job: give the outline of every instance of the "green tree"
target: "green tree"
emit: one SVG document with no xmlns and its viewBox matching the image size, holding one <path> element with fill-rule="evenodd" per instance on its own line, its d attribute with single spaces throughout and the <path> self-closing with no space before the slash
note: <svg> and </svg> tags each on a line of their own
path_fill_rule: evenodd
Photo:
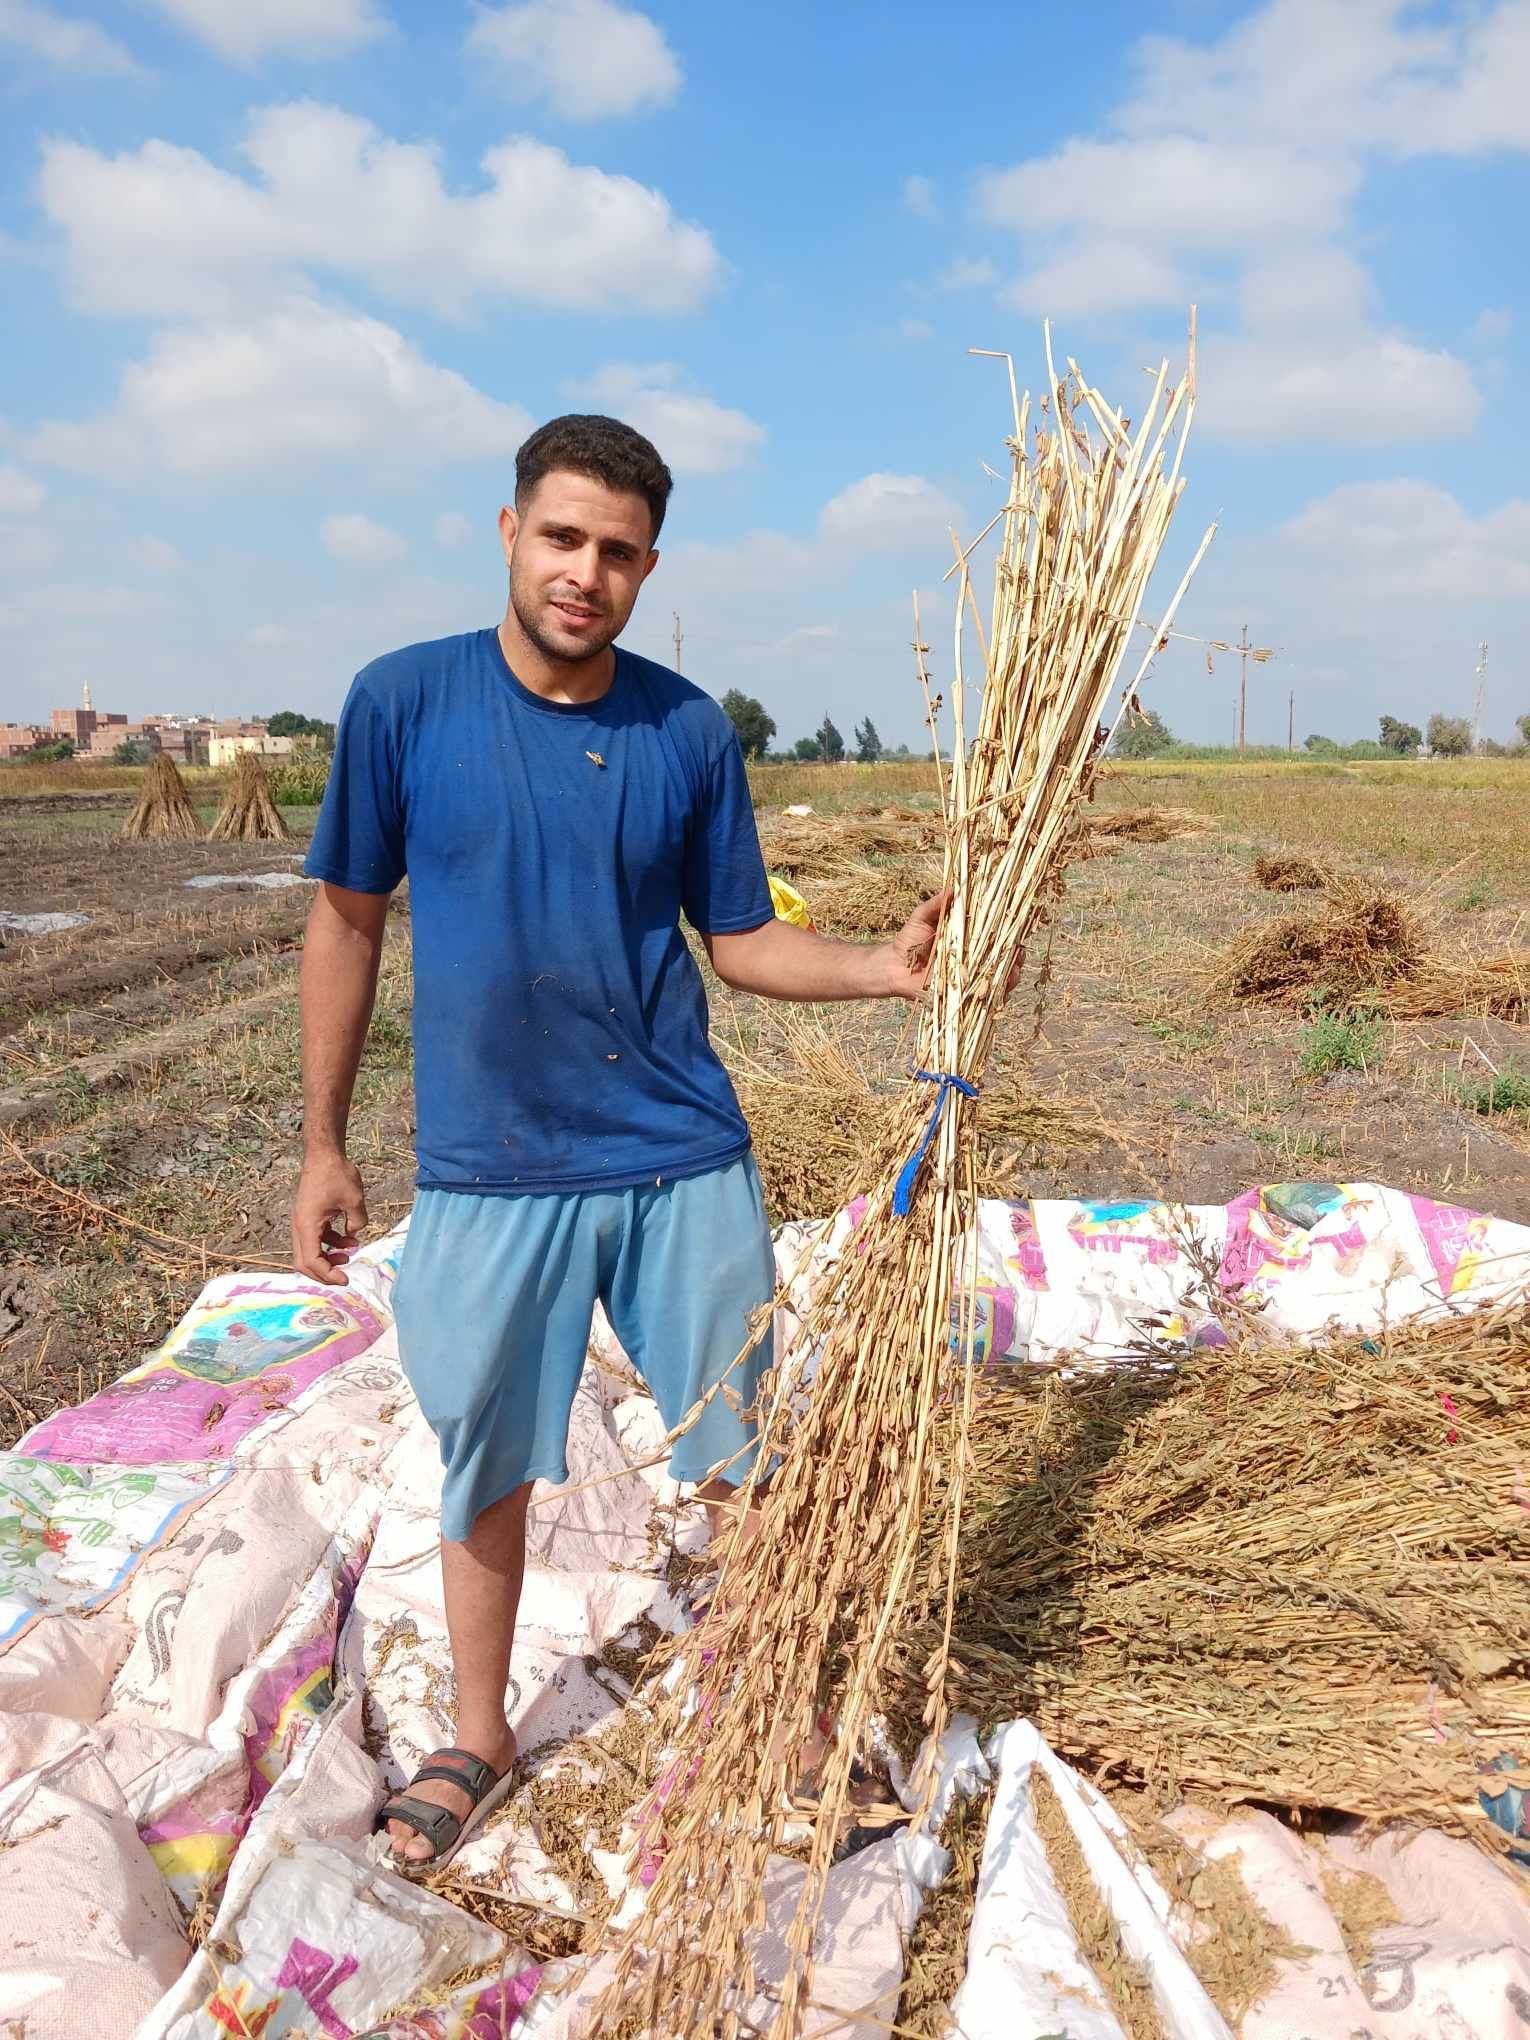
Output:
<svg viewBox="0 0 1530 2040">
<path fill-rule="evenodd" d="M 1469 722 L 1464 717 L 1452 717 L 1437 713 L 1428 718 L 1427 740 L 1430 751 L 1436 756 L 1455 757 L 1467 755 L 1471 747 L 1471 732 Z"/>
<path fill-rule="evenodd" d="M 856 756 L 858 761 L 865 764 L 875 764 L 884 756 L 884 747 L 872 721 L 869 716 L 855 728 Z"/>
<path fill-rule="evenodd" d="M 268 734 L 278 737 L 285 736 L 296 738 L 305 736 L 319 738 L 332 746 L 335 735 L 334 723 L 284 709 L 268 717 L 266 723 Z"/>
<path fill-rule="evenodd" d="M 1416 726 L 1389 715 L 1381 715 L 1379 725 L 1379 739 L 1381 747 L 1388 752 L 1402 756 L 1415 754 L 1423 740 L 1423 732 Z"/>
<path fill-rule="evenodd" d="M 721 706 L 732 722 L 745 758 L 758 758 L 765 752 L 776 733 L 776 724 L 758 700 L 732 688 L 722 697 Z"/>
<path fill-rule="evenodd" d="M 1328 756 L 1337 755 L 1341 748 L 1334 739 L 1319 733 L 1311 733 L 1304 739 L 1304 749 L 1313 755 Z"/>
<path fill-rule="evenodd" d="M 831 763 L 843 761 L 845 755 L 845 745 L 843 737 L 833 722 L 827 712 L 816 734 L 823 760 Z"/>
<path fill-rule="evenodd" d="M 1515 726 L 1519 733 L 1521 742 L 1525 747 L 1530 747 L 1530 712 L 1517 717 Z"/>
<path fill-rule="evenodd" d="M 121 765 L 131 765 L 136 766 L 149 764 L 151 757 L 151 751 L 148 744 L 138 739 L 126 738 L 118 743 L 111 754 L 112 762 Z"/>
<path fill-rule="evenodd" d="M 819 762 L 823 756 L 822 744 L 817 737 L 809 736 L 797 739 L 793 748 L 793 756 L 798 760 L 804 762 Z"/>
<path fill-rule="evenodd" d="M 1118 730 L 1112 749 L 1116 756 L 1126 759 L 1150 758 L 1162 755 L 1173 748 L 1177 741 L 1154 709 L 1127 716 Z"/>
<path fill-rule="evenodd" d="M 75 754 L 74 740 L 68 737 L 62 737 L 43 743 L 27 755 L 29 762 L 63 762 L 71 760 Z"/>
</svg>

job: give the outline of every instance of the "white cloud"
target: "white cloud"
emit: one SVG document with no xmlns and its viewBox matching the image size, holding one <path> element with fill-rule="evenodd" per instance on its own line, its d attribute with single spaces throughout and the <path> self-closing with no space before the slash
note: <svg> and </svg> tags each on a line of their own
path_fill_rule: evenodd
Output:
<svg viewBox="0 0 1530 2040">
<path fill-rule="evenodd" d="M 1214 143 L 1181 134 L 1135 140 L 1096 141 L 1073 138 L 1052 154 L 982 178 L 976 192 L 978 212 L 985 221 L 1027 234 L 1105 234 L 1122 243 L 1146 237 L 1163 246 L 1224 250 L 1248 245 L 1273 231 L 1327 232 L 1339 224 L 1343 203 L 1357 182 L 1356 171 L 1343 161 L 1313 158 L 1277 142 Z"/>
<path fill-rule="evenodd" d="M 927 321 L 918 317 L 905 316 L 898 321 L 894 331 L 895 337 L 902 341 L 915 344 L 927 342 L 935 337 L 935 327 Z"/>
<path fill-rule="evenodd" d="M 45 485 L 12 463 L 0 464 L 0 516 L 26 516 L 36 511 L 44 501 L 47 493 Z"/>
<path fill-rule="evenodd" d="M 276 624 L 265 624 L 254 627 L 249 633 L 246 641 L 252 648 L 273 650 L 287 647 L 291 642 L 291 633 L 284 626 Z"/>
<path fill-rule="evenodd" d="M 935 223 L 941 216 L 932 179 L 922 175 L 911 175 L 905 178 L 902 188 L 902 199 L 905 210 L 916 218 Z"/>
<path fill-rule="evenodd" d="M 658 571 L 640 603 L 625 641 L 662 662 L 671 662 L 670 614 L 678 609 L 685 627 L 684 662 L 686 674 L 717 697 L 733 685 L 763 701 L 785 746 L 820 724 L 826 710 L 846 734 L 869 712 L 887 743 L 920 742 L 923 708 L 910 650 L 911 617 L 906 566 L 894 552 L 863 561 L 866 531 L 858 524 L 847 537 L 799 536 L 767 528 L 721 543 L 680 539 L 665 550 Z M 949 642 L 950 588 L 938 588 L 922 608 L 925 631 L 932 644 Z M 950 542 L 938 520 L 916 543 L 928 544 L 937 575 Z"/>
<path fill-rule="evenodd" d="M 1080 317 L 1142 305 L 1185 304 L 1189 299 L 1184 279 L 1174 266 L 1139 245 L 1104 238 L 1087 240 L 1075 248 L 1065 248 L 1025 274 L 1004 293 L 1004 300 L 1021 311 L 1045 317 L 1062 306 Z"/>
<path fill-rule="evenodd" d="M 938 559 L 949 547 L 949 530 L 960 514 L 953 501 L 923 476 L 875 472 L 845 487 L 824 506 L 819 519 L 819 532 L 823 539 L 869 551 L 927 549 Z"/>
<path fill-rule="evenodd" d="M 151 535 L 145 535 L 136 539 L 128 549 L 148 571 L 162 574 L 179 572 L 187 565 L 183 554 L 169 542 Z"/>
<path fill-rule="evenodd" d="M 620 364 L 607 365 L 589 379 L 569 386 L 575 399 L 616 415 L 652 440 L 669 466 L 679 474 L 702 475 L 724 472 L 743 463 L 765 443 L 766 429 L 740 411 L 723 407 L 708 396 L 687 391 L 674 363 Z"/>
<path fill-rule="evenodd" d="M 1209 43 L 1148 35 L 1132 51 L 1132 84 L 1099 134 L 1073 136 L 1051 152 L 987 174 L 975 190 L 977 216 L 1016 237 L 1021 268 L 1004 297 L 1024 311 L 1079 318 L 1200 301 L 1206 425 L 1231 437 L 1294 436 L 1357 443 L 1465 430 L 1481 405 L 1470 368 L 1454 354 L 1394 329 L 1377 310 L 1371 277 L 1346 246 L 1358 194 L 1378 164 L 1397 157 L 1530 148 L 1530 0 L 1496 0 L 1443 23 L 1408 0 L 1266 0 Z"/>
<path fill-rule="evenodd" d="M 31 437 L 30 452 L 39 460 L 93 474 L 157 465 L 182 474 L 214 474 L 357 457 L 390 466 L 446 463 L 504 457 L 516 449 L 532 425 L 524 409 L 492 399 L 461 376 L 426 359 L 392 327 L 361 314 L 298 299 L 245 323 L 215 322 L 170 329 L 158 335 L 148 356 L 125 370 L 113 408 L 93 419 L 48 422 Z"/>
<path fill-rule="evenodd" d="M 354 565 L 373 566 L 396 562 L 404 557 L 409 547 L 402 536 L 361 513 L 337 513 L 324 518 L 320 529 L 321 543 L 332 557 Z"/>
<path fill-rule="evenodd" d="M 1454 19 L 1441 20 L 1408 0 L 1369 0 L 1337 8 L 1328 0 L 1269 0 L 1208 47 L 1168 37 L 1145 37 L 1136 52 L 1137 87 L 1121 119 L 1122 126 L 1138 134 L 1188 129 L 1235 144 L 1252 134 L 1300 135 L 1304 145 L 1346 152 L 1365 147 L 1405 156 L 1443 152 L 1473 154 L 1530 144 L 1530 9 L 1520 0 L 1456 10 Z"/>
<path fill-rule="evenodd" d="M 270 106 L 253 114 L 242 150 L 256 172 L 253 180 L 221 168 L 199 152 L 156 139 L 113 158 L 69 140 L 46 144 L 38 188 L 43 209 L 61 234 L 74 301 L 93 311 L 163 316 L 233 313 L 324 274 L 361 282 L 391 298 L 452 314 L 506 298 L 564 309 L 669 313 L 693 310 L 720 280 L 721 261 L 706 231 L 678 221 L 663 195 L 631 179 L 570 162 L 560 149 L 526 137 L 512 138 L 485 153 L 480 188 L 460 195 L 447 190 L 437 152 L 427 144 L 395 142 L 367 121 L 336 108 L 308 102 Z"/>
<path fill-rule="evenodd" d="M 1500 345 L 1509 338 L 1514 328 L 1514 314 L 1508 307 L 1484 308 L 1470 328 L 1469 338 L 1473 344 L 1488 347 Z"/>
<path fill-rule="evenodd" d="M 1284 332 L 1296 340 L 1353 337 L 1374 319 L 1376 294 L 1373 280 L 1360 263 L 1335 243 L 1275 243 L 1274 247 L 1246 261 L 1239 281 L 1237 304 L 1246 330 L 1268 336 Z"/>
<path fill-rule="evenodd" d="M 0 0 L 0 46 L 19 50 L 51 66 L 75 75 L 90 74 L 128 78 L 146 78 L 147 72 L 123 45 L 92 21 L 61 14 L 36 0 Z"/>
<path fill-rule="evenodd" d="M 318 58 L 338 56 L 361 47 L 382 32 L 386 23 L 372 0 L 238 0 L 150 0 L 162 14 L 220 56 L 234 63 L 251 64 L 276 53 Z"/>
<path fill-rule="evenodd" d="M 1201 345 L 1199 385 L 1205 428 L 1211 435 L 1238 443 L 1288 442 L 1328 437 L 1347 444 L 1379 444 L 1394 440 L 1451 437 L 1471 430 L 1482 403 L 1469 369 L 1446 351 L 1424 349 L 1393 333 L 1366 331 L 1332 346 L 1316 341 L 1296 348 L 1287 337 L 1216 339 Z"/>
<path fill-rule="evenodd" d="M 511 99 L 544 103 L 553 114 L 576 122 L 661 108 L 673 102 L 681 87 L 683 73 L 660 28 L 648 15 L 610 0 L 527 0 L 522 4 L 480 11 L 467 36 L 468 55 L 487 59 Z"/>
<path fill-rule="evenodd" d="M 933 279 L 935 289 L 944 292 L 956 292 L 990 287 L 999 280 L 999 271 L 996 265 L 986 257 L 959 257 L 947 264 Z"/>
<path fill-rule="evenodd" d="M 469 519 L 460 512 L 449 511 L 438 514 L 433 523 L 433 537 L 438 548 L 445 551 L 457 551 L 465 547 L 471 539 L 474 527 Z"/>
<path fill-rule="evenodd" d="M 1480 517 L 1474 517 L 1447 490 L 1416 479 L 1342 485 L 1283 525 L 1278 535 L 1303 549 L 1313 573 L 1358 595 L 1362 600 L 1413 601 L 1485 600 L 1530 595 L 1530 500 L 1515 499 Z"/>
</svg>

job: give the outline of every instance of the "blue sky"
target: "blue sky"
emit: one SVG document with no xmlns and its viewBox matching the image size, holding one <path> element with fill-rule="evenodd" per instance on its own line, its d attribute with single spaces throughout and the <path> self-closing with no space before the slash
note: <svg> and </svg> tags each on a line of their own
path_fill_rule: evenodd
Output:
<svg viewBox="0 0 1530 2040">
<path fill-rule="evenodd" d="M 1047 17 L 1009 5 L 625 6 L 599 0 L 468 6 L 420 0 L 0 0 L 0 262 L 6 310 L 0 425 L 0 719 L 41 717 L 90 678 L 97 703 L 127 709 L 334 710 L 355 667 L 391 645 L 494 621 L 504 601 L 494 522 L 524 430 L 561 408 L 611 409 L 651 432 L 678 473 L 663 555 L 627 642 L 665 656 L 677 608 L 691 677 L 759 695 L 789 742 L 829 711 L 844 730 L 869 713 L 887 741 L 919 741 L 908 600 L 919 585 L 936 644 L 949 531 L 986 522 L 1008 412 L 1000 370 L 965 350 L 1007 346 L 1036 379 L 1042 316 L 1105 392 L 1130 410 L 1147 362 L 1182 353 L 1187 304 L 1200 304 L 1202 402 L 1166 568 L 1178 571 L 1213 516 L 1221 530 L 1180 619 L 1185 630 L 1279 646 L 1251 688 L 1250 737 L 1283 741 L 1290 688 L 1299 734 L 1373 735 L 1377 714 L 1469 710 L 1478 640 L 1490 641 L 1489 732 L 1530 709 L 1530 433 L 1525 424 L 1530 193 L 1530 0 L 1425 7 L 1394 0 L 1164 0 L 1145 38 L 1140 9 L 1086 4 Z M 1236 665 L 1175 646 L 1146 695 L 1183 735 L 1216 740 L 1229 733 Z"/>
</svg>

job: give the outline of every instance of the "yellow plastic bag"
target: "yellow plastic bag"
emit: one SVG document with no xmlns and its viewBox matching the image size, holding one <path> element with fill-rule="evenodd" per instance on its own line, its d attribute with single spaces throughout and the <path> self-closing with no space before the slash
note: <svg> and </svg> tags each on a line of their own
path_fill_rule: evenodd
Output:
<svg viewBox="0 0 1530 2040">
<path fill-rule="evenodd" d="M 812 931 L 814 925 L 806 902 L 800 894 L 784 880 L 768 873 L 768 881 L 775 917 Z"/>
</svg>

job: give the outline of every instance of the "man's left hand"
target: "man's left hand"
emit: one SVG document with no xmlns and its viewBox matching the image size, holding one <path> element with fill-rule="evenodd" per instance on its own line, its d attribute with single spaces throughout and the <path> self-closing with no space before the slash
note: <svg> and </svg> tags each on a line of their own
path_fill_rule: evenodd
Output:
<svg viewBox="0 0 1530 2040">
<path fill-rule="evenodd" d="M 948 888 L 922 902 L 909 917 L 902 929 L 877 950 L 885 975 L 885 995 L 917 999 L 926 988 L 935 938 L 953 896 Z M 1005 987 L 1005 1000 L 1013 993 L 1021 973 L 1021 965 L 1017 962 L 1012 969 Z"/>
<path fill-rule="evenodd" d="M 877 948 L 876 952 L 885 980 L 884 996 L 899 996 L 912 1000 L 921 996 L 926 987 L 935 939 L 953 894 L 948 888 L 922 902 L 909 917 L 899 932 Z"/>
</svg>

